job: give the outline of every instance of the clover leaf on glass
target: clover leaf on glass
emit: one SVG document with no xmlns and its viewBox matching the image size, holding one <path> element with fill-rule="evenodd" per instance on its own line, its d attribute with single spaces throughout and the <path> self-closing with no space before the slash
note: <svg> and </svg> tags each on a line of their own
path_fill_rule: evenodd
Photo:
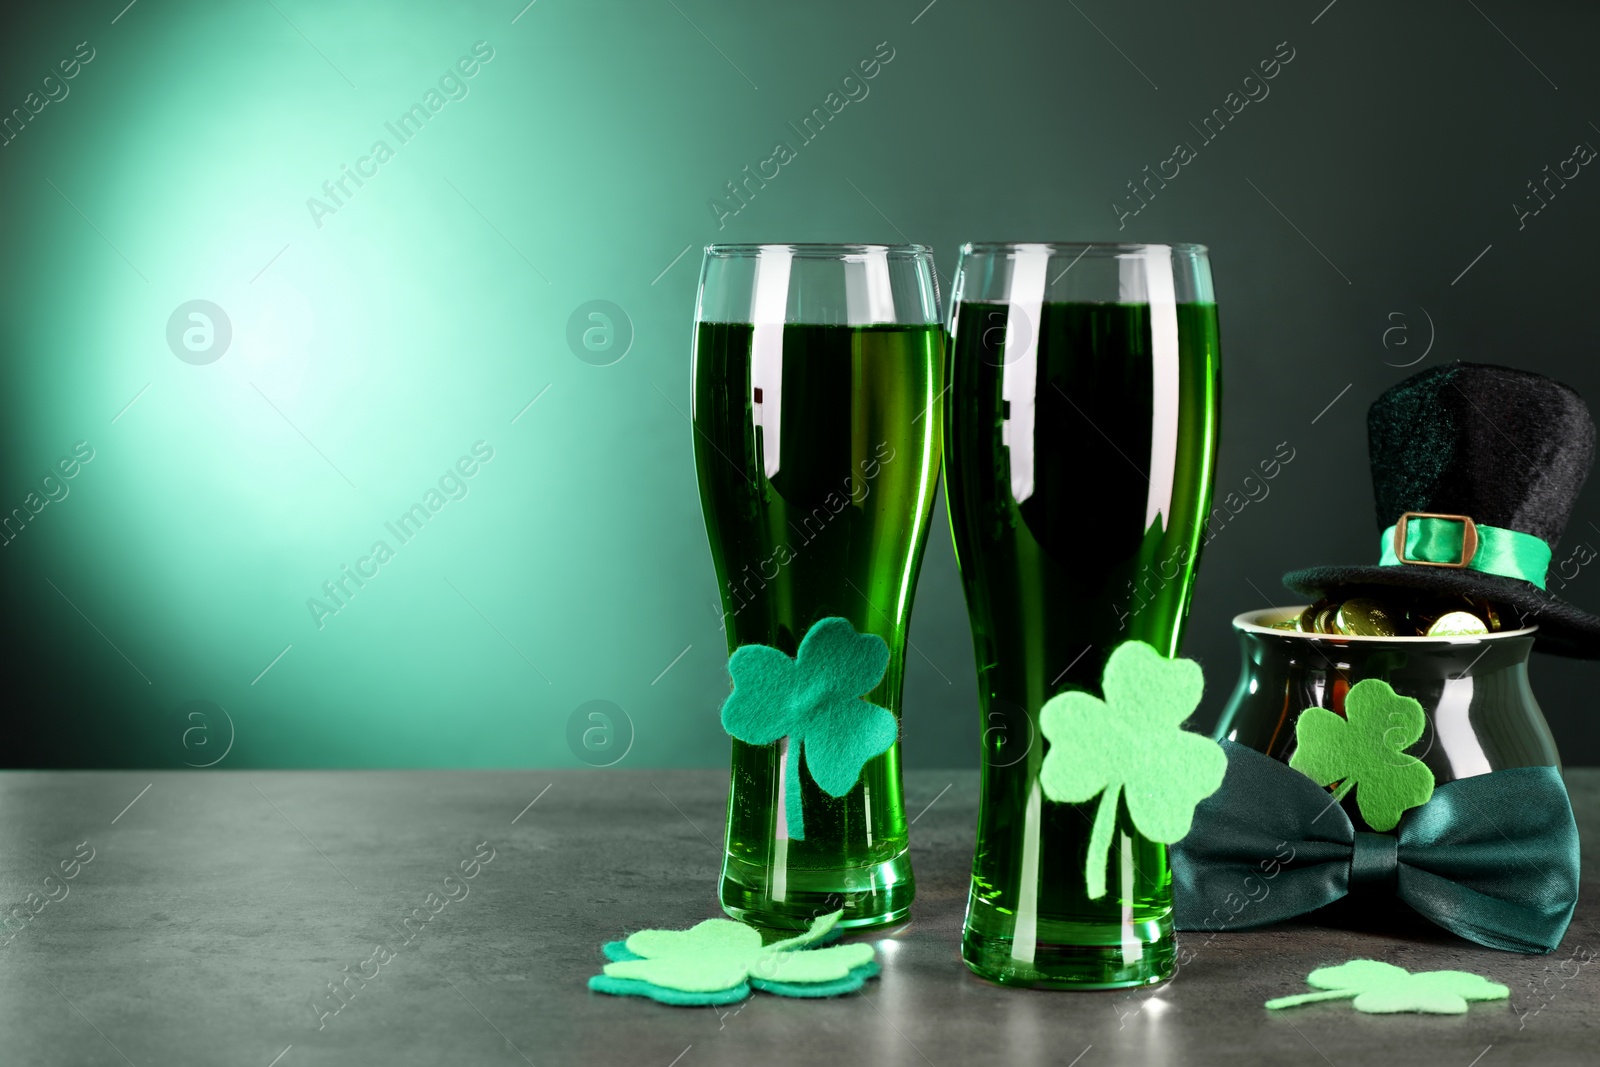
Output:
<svg viewBox="0 0 1600 1067">
<path fill-rule="evenodd" d="M 787 737 L 784 765 L 785 818 L 790 839 L 804 840 L 799 770 L 802 755 L 813 780 L 826 794 L 842 798 L 857 782 L 865 764 L 894 745 L 899 727 L 894 714 L 861 698 L 882 683 L 889 661 L 888 645 L 878 635 L 857 633 L 847 619 L 831 616 L 815 623 L 804 637 L 794 658 L 769 645 L 742 645 L 730 655 L 728 668 L 735 687 L 721 709 L 721 723 L 732 737 L 751 745 L 767 745 Z"/>
<path fill-rule="evenodd" d="M 1306 708 L 1296 723 L 1297 746 L 1288 764 L 1324 787 L 1340 782 L 1332 797 L 1337 801 L 1355 789 L 1357 805 L 1363 819 L 1375 832 L 1393 830 L 1406 810 L 1427 803 L 1436 784 L 1432 772 L 1421 761 L 1402 752 L 1420 738 L 1427 721 L 1420 702 L 1397 694 L 1387 682 L 1369 677 L 1350 687 L 1344 702 L 1345 717 L 1323 708 Z"/>
<path fill-rule="evenodd" d="M 1469 972 L 1447 970 L 1411 973 L 1400 967 L 1378 961 L 1359 959 L 1341 965 L 1316 969 L 1306 978 L 1307 984 L 1326 992 L 1295 995 L 1266 1001 L 1265 1008 L 1275 1010 L 1317 1001 L 1354 998 L 1353 1006 L 1356 1010 L 1369 1013 L 1419 1012 L 1423 1013 L 1462 1014 L 1468 1012 L 1468 1001 L 1486 1001 L 1509 998 L 1509 988 Z"/>
<path fill-rule="evenodd" d="M 1202 669 L 1191 659 L 1168 659 L 1142 641 L 1127 641 L 1111 652 L 1101 677 L 1104 701 L 1080 690 L 1059 694 L 1043 704 L 1039 724 L 1050 745 L 1038 777 L 1044 794 L 1053 801 L 1078 804 L 1100 795 L 1085 862 L 1085 885 L 1090 900 L 1106 895 L 1106 867 L 1121 796 L 1137 831 L 1152 842 L 1174 843 L 1188 834 L 1195 807 L 1221 785 L 1226 768 L 1226 757 L 1216 741 L 1181 728 L 1198 704 L 1203 687 Z"/>
<path fill-rule="evenodd" d="M 833 931 L 843 912 L 838 911 L 817 918 L 803 934 L 763 946 L 761 933 L 748 925 L 728 919 L 708 919 L 685 931 L 645 930 L 604 948 L 613 961 L 588 983 L 592 990 L 619 995 L 638 995 L 677 1004 L 729 1003 L 749 995 L 752 987 L 788 996 L 830 996 L 855 990 L 878 970 L 873 947 L 865 942 L 810 949 Z"/>
</svg>

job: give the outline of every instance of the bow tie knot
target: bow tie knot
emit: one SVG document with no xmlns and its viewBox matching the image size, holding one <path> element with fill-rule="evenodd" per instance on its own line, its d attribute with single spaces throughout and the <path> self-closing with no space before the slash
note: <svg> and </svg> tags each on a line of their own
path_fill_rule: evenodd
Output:
<svg viewBox="0 0 1600 1067">
<path fill-rule="evenodd" d="M 1351 891 L 1394 893 L 1398 878 L 1398 837 L 1388 834 L 1359 831 L 1354 834 L 1353 848 L 1350 867 L 1349 886 Z"/>
</svg>

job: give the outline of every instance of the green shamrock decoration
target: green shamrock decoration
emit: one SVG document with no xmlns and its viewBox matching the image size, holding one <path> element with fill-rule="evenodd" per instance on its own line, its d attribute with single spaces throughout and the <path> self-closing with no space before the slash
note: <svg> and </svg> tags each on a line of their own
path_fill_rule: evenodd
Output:
<svg viewBox="0 0 1600 1067">
<path fill-rule="evenodd" d="M 591 989 L 615 995 L 638 995 L 673 1004 L 730 1003 L 749 995 L 752 987 L 787 996 L 812 997 L 852 992 L 878 971 L 873 947 L 865 942 L 808 949 L 833 931 L 843 912 L 837 911 L 816 919 L 804 934 L 763 946 L 761 933 L 746 924 L 726 919 L 707 919 L 687 931 L 645 930 L 604 948 L 606 955 L 614 960 L 588 982 Z"/>
<path fill-rule="evenodd" d="M 1198 704 L 1203 688 L 1202 668 L 1190 659 L 1167 659 L 1143 641 L 1127 641 L 1111 652 L 1102 675 L 1103 700 L 1081 691 L 1061 693 L 1047 701 L 1040 712 L 1040 727 L 1050 744 L 1039 777 L 1044 794 L 1054 802 L 1085 803 L 1100 793 L 1085 864 L 1085 884 L 1090 900 L 1106 894 L 1106 869 L 1121 795 L 1137 832 L 1152 841 L 1172 844 L 1189 832 L 1195 806 L 1222 785 L 1227 759 L 1217 742 L 1181 728 Z"/>
<path fill-rule="evenodd" d="M 894 714 L 861 698 L 881 683 L 890 660 L 887 645 L 878 635 L 857 633 L 847 619 L 829 616 L 810 627 L 793 659 L 778 649 L 757 643 L 736 648 L 727 664 L 735 687 L 721 709 L 721 723 L 730 735 L 750 745 L 766 745 L 789 738 L 785 772 L 785 814 L 789 838 L 804 840 L 799 770 L 802 752 L 813 781 L 830 796 L 843 797 L 858 781 L 864 764 L 893 746 L 899 726 Z"/>
<path fill-rule="evenodd" d="M 1276 998 L 1265 1003 L 1267 1009 L 1275 1010 L 1317 1001 L 1354 998 L 1353 1008 L 1368 1013 L 1416 1012 L 1446 1014 L 1465 1014 L 1468 1010 L 1468 1002 L 1505 999 L 1509 997 L 1509 988 L 1469 972 L 1447 970 L 1411 973 L 1400 967 L 1374 960 L 1358 959 L 1340 965 L 1314 970 L 1306 979 L 1308 985 L 1327 991 Z"/>
<path fill-rule="evenodd" d="M 1297 747 L 1288 764 L 1324 787 L 1340 782 L 1332 797 L 1339 801 L 1354 788 L 1360 815 L 1374 831 L 1393 830 L 1404 811 L 1428 802 L 1435 785 L 1433 773 L 1422 762 L 1402 752 L 1420 738 L 1427 720 L 1419 701 L 1398 695 L 1386 681 L 1368 678 L 1351 687 L 1344 700 L 1345 718 L 1323 708 L 1307 708 L 1296 722 Z"/>
</svg>

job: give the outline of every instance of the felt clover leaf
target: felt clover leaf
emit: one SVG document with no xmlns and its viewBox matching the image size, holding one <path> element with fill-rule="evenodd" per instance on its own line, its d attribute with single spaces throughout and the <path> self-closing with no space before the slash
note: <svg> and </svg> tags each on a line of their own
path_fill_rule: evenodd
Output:
<svg viewBox="0 0 1600 1067">
<path fill-rule="evenodd" d="M 750 745 L 766 745 L 788 738 L 784 762 L 785 816 L 790 839 L 804 840 L 799 771 L 802 752 L 813 781 L 830 796 L 843 797 L 856 783 L 866 762 L 892 747 L 899 731 L 894 714 L 861 698 L 882 682 L 889 660 L 887 644 L 877 635 L 857 633 L 846 618 L 828 617 L 811 626 L 793 659 L 778 649 L 757 643 L 736 648 L 728 662 L 735 687 L 721 709 L 721 723 L 730 735 Z"/>
<path fill-rule="evenodd" d="M 1323 708 L 1306 708 L 1296 724 L 1297 747 L 1288 764 L 1323 786 L 1340 783 L 1332 796 L 1340 800 L 1354 788 L 1361 816 L 1375 832 L 1394 829 L 1404 811 L 1428 802 L 1434 789 L 1434 776 L 1424 763 L 1402 752 L 1420 738 L 1427 720 L 1419 701 L 1396 694 L 1387 682 L 1369 677 L 1350 688 L 1344 701 L 1345 718 Z"/>
<path fill-rule="evenodd" d="M 1327 992 L 1294 995 L 1266 1001 L 1265 1008 L 1275 1010 L 1316 1001 L 1353 998 L 1353 1008 L 1368 1013 L 1419 1012 L 1423 1013 L 1462 1014 L 1468 1012 L 1468 1001 L 1486 1001 L 1509 998 L 1509 988 L 1469 972 L 1448 970 L 1414 973 L 1393 965 L 1373 960 L 1358 959 L 1336 966 L 1317 969 L 1306 978 L 1307 984 Z"/>
<path fill-rule="evenodd" d="M 644 996 L 671 1004 L 730 1003 L 749 995 L 753 986 L 780 995 L 799 997 L 833 996 L 859 989 L 866 979 L 878 973 L 873 946 L 862 943 L 809 948 L 833 932 L 842 910 L 818 918 L 803 934 L 763 946 L 760 932 L 742 923 L 725 919 L 709 919 L 686 931 L 646 930 L 605 946 L 603 951 L 613 960 L 588 982 L 591 989 L 609 994 Z"/>
<path fill-rule="evenodd" d="M 1101 677 L 1104 701 L 1079 690 L 1060 694 L 1048 700 L 1040 711 L 1040 727 L 1050 744 L 1039 775 L 1044 795 L 1057 802 L 1084 803 L 1101 794 L 1086 855 L 1085 884 L 1090 900 L 1105 896 L 1106 869 L 1120 796 L 1125 799 L 1134 826 L 1147 840 L 1174 843 L 1188 834 L 1195 807 L 1222 784 L 1227 760 L 1217 742 L 1181 728 L 1198 704 L 1204 684 L 1200 666 L 1190 659 L 1167 659 L 1145 642 L 1127 641 L 1111 652 Z"/>
</svg>

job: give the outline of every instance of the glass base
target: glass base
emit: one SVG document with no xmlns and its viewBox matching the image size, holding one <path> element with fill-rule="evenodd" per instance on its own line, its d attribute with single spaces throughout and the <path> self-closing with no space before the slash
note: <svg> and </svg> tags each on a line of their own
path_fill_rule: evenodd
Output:
<svg viewBox="0 0 1600 1067">
<path fill-rule="evenodd" d="M 901 852 L 897 857 L 879 863 L 857 867 L 813 869 L 783 868 L 754 864 L 726 854 L 720 886 L 720 899 L 724 912 L 740 921 L 785 930 L 804 930 L 814 918 L 844 908 L 838 927 L 857 928 L 887 925 L 903 920 L 908 914 L 915 889 L 908 852 Z"/>
<path fill-rule="evenodd" d="M 1161 920 L 1120 926 L 1092 924 L 1049 923 L 1052 940 L 1046 940 L 1042 929 L 1028 958 L 1017 958 L 1015 937 L 986 935 L 968 923 L 963 933 L 962 956 L 968 967 L 980 977 L 1003 985 L 1050 989 L 1117 989 L 1154 984 L 1167 980 L 1175 973 L 1176 953 L 1171 916 Z M 1106 938 L 1125 934 L 1122 940 L 1107 942 Z"/>
</svg>

